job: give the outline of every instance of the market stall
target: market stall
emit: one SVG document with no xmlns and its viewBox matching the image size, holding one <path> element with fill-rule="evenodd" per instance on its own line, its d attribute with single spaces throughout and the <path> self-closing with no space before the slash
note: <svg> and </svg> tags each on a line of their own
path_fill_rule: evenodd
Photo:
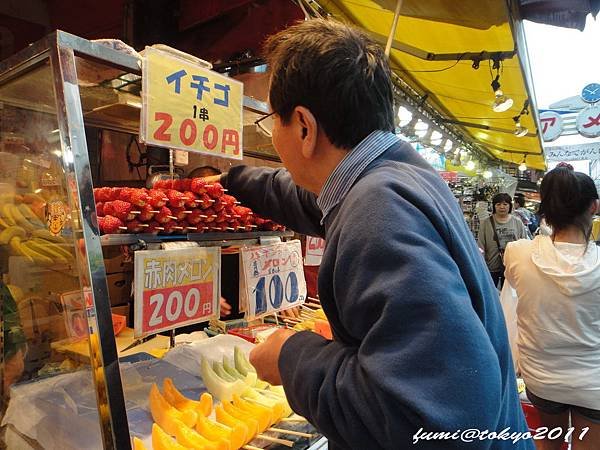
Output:
<svg viewBox="0 0 600 450">
<path fill-rule="evenodd" d="M 118 41 L 92 42 L 58 31 L 0 64 L 0 116 L 2 152 L 0 163 L 0 240 L 3 288 L 18 310 L 3 308 L 2 326 L 11 326 L 0 352 L 5 359 L 3 403 L 8 398 L 2 424 L 8 448 L 131 448 L 133 437 L 136 448 L 163 448 L 176 442 L 219 448 L 283 446 L 298 448 L 320 448 L 325 442 L 301 417 L 293 417 L 282 390 L 259 381 L 246 359 L 250 344 L 241 339 L 202 342 L 168 351 L 173 337 L 156 335 L 180 326 L 218 318 L 221 274 L 221 249 L 261 250 L 257 258 L 267 258 L 271 247 L 285 244 L 293 233 L 243 207 L 217 183 L 176 176 L 174 150 L 168 151 L 167 171 L 146 187 L 142 185 L 94 186 L 95 165 L 89 154 L 89 127 L 127 134 L 136 140 L 141 124 L 144 143 L 188 151 L 200 148 L 203 156 L 242 159 L 243 125 L 269 113 L 265 103 L 242 95 L 241 84 L 210 71 L 201 60 L 171 49 L 159 48 L 178 60 L 179 72 L 164 64 L 171 96 L 155 96 L 166 111 L 152 110 L 154 103 L 139 94 L 151 92 L 149 66 L 155 75 L 168 58 L 149 49 L 144 58 Z M 271 274 L 268 293 L 261 287 L 252 299 L 246 298 L 243 305 L 253 318 L 305 301 L 305 288 L 299 278 L 297 253 L 289 253 L 295 269 Z M 216 92 L 209 106 L 194 105 L 187 118 L 176 114 L 182 71 L 193 73 L 189 86 L 198 100 L 209 85 Z M 128 297 L 135 267 L 134 305 L 120 304 Z M 256 282 L 265 285 L 265 276 L 255 270 Z M 117 162 L 109 161 L 109 170 L 118 172 Z M 126 327 L 128 314 L 134 317 L 133 327 Z"/>
</svg>

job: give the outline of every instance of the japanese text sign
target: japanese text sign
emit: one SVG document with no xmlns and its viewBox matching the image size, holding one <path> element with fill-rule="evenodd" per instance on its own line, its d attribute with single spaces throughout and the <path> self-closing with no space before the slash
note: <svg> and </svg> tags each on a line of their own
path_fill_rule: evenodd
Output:
<svg viewBox="0 0 600 450">
<path fill-rule="evenodd" d="M 304 303 L 307 293 L 302 261 L 302 251 L 300 241 L 296 240 L 287 242 L 270 245 L 245 248 L 241 249 L 241 259 L 242 265 L 240 271 L 244 278 L 245 292 L 240 292 L 240 296 L 246 303 L 242 309 L 246 312 L 247 319 L 251 319 L 294 307 Z"/>
<path fill-rule="evenodd" d="M 325 241 L 322 239 L 317 237 L 308 236 L 306 237 L 305 254 L 305 266 L 320 266 L 322 258 L 325 247 Z"/>
<path fill-rule="evenodd" d="M 542 129 L 542 135 L 545 142 L 550 142 L 555 140 L 562 134 L 563 130 L 563 121 L 562 116 L 558 113 L 554 111 L 545 111 L 540 113 L 539 118 Z"/>
<path fill-rule="evenodd" d="M 242 159 L 242 136 L 243 124 L 242 120 L 243 84 L 240 82 L 207 69 L 200 64 L 151 47 L 146 47 L 142 68 L 143 76 L 143 99 L 140 135 L 142 140 L 148 144 L 237 159 Z"/>
<path fill-rule="evenodd" d="M 135 251 L 135 275 L 134 290 L 135 312 L 134 324 L 135 336 L 142 336 L 191 324 L 217 317 L 220 292 L 220 247 L 202 248 L 198 247 L 172 250 Z"/>
</svg>

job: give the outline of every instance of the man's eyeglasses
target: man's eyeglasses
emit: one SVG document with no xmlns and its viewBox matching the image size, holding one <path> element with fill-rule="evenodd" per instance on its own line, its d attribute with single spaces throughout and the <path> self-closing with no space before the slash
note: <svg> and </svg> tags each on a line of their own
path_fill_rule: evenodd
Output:
<svg viewBox="0 0 600 450">
<path fill-rule="evenodd" d="M 265 135 L 272 138 L 272 134 L 274 123 L 273 116 L 276 112 L 272 112 L 258 119 L 254 122 Z"/>
</svg>

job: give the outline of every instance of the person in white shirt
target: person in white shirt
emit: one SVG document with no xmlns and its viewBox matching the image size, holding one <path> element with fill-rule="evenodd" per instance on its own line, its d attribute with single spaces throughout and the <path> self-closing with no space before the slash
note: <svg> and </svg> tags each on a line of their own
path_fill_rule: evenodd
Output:
<svg viewBox="0 0 600 450">
<path fill-rule="evenodd" d="M 569 415 L 574 429 L 572 450 L 599 448 L 600 442 L 600 250 L 590 239 L 592 218 L 599 205 L 597 189 L 591 178 L 567 165 L 562 165 L 549 172 L 542 180 L 540 213 L 552 230 L 552 236 L 537 235 L 534 240 L 521 240 L 507 244 L 504 258 L 506 280 L 516 289 L 518 297 L 517 316 L 518 329 L 519 367 L 527 388 L 527 396 L 539 412 L 542 424 L 550 429 L 562 426 L 563 436 L 569 426 Z M 536 441 L 537 449 L 560 449 L 563 437 L 558 439 Z M 589 427 L 582 440 L 578 439 L 585 427 Z"/>
</svg>

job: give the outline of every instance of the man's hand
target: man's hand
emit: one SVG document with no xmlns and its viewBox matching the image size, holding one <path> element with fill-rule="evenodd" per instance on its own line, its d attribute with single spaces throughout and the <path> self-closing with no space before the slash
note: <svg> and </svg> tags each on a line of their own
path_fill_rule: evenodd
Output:
<svg viewBox="0 0 600 450">
<path fill-rule="evenodd" d="M 209 183 L 220 182 L 221 178 L 222 175 L 212 175 L 208 176 L 202 177 L 202 179 Z"/>
<path fill-rule="evenodd" d="M 264 343 L 258 345 L 250 352 L 249 359 L 251 364 L 255 367 L 259 378 L 273 385 L 281 385 L 281 379 L 278 364 L 279 357 L 281 349 L 288 338 L 295 334 L 293 330 L 282 328 L 272 333 Z"/>
<path fill-rule="evenodd" d="M 225 298 L 221 297 L 220 298 L 219 302 L 220 310 L 220 317 L 226 317 L 230 315 L 231 313 L 232 308 Z"/>
</svg>

